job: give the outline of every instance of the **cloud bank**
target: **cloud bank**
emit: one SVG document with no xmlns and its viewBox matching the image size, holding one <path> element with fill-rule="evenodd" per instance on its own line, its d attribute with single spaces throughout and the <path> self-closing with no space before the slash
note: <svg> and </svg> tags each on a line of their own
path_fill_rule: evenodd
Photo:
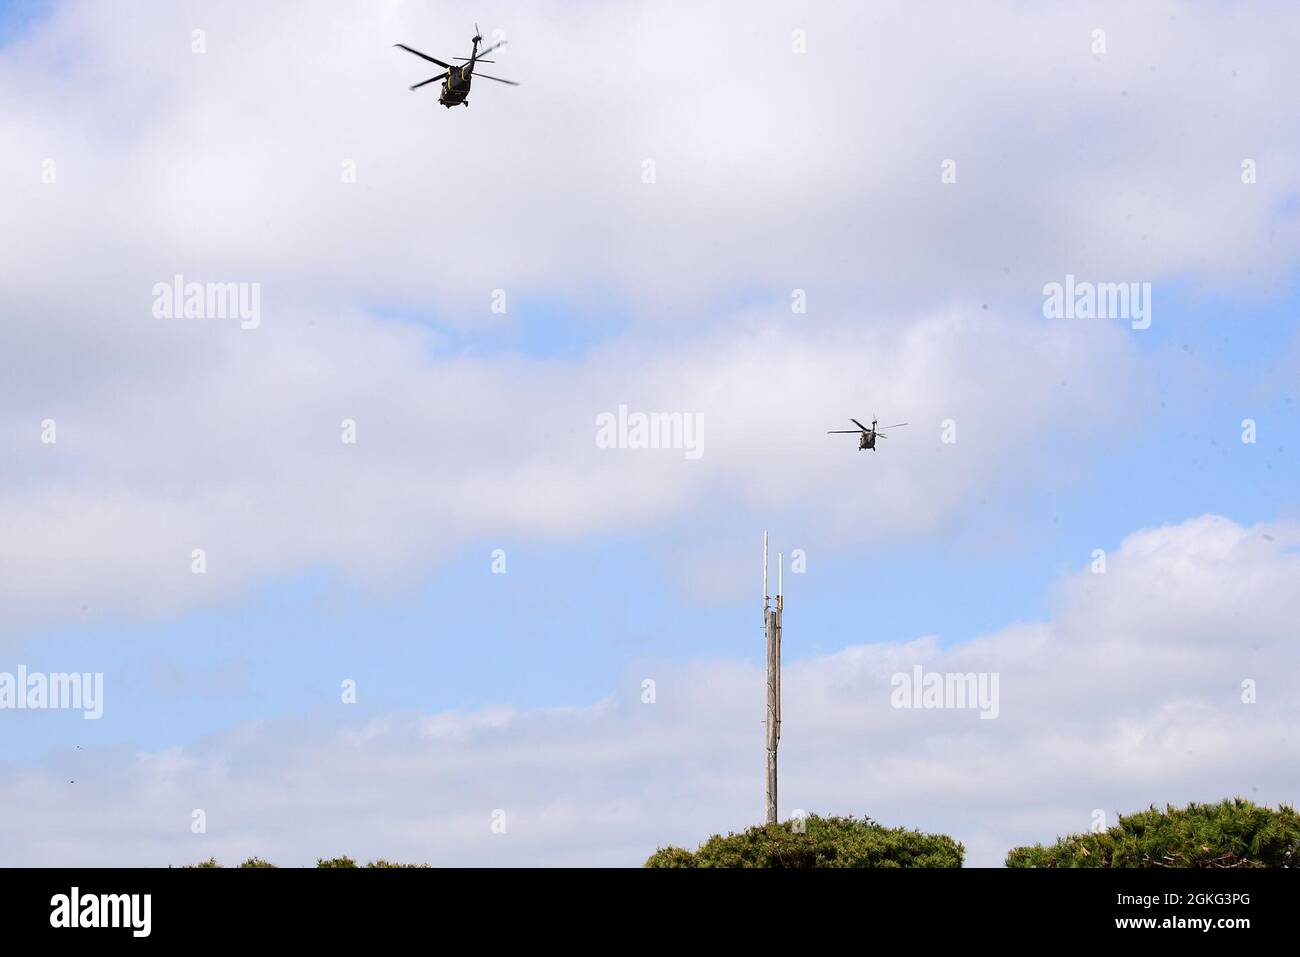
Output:
<svg viewBox="0 0 1300 957">
<path fill-rule="evenodd" d="M 1089 828 L 1095 808 L 1113 816 L 1164 801 L 1209 800 L 1236 793 L 1264 803 L 1296 802 L 1300 668 L 1293 627 L 1300 610 L 1300 527 L 1245 527 L 1211 514 L 1176 525 L 1134 532 L 1109 555 L 1104 575 L 1085 569 L 1063 578 L 1050 620 L 1018 623 L 948 650 L 931 636 L 900 644 L 862 644 L 829 656 L 795 659 L 784 671 L 781 810 L 867 814 L 883 822 L 948 832 L 968 846 L 970 866 L 997 866 L 1010 846 Z M 195 745 L 157 752 L 54 755 L 42 767 L 5 773 L 0 812 L 26 826 L 7 832 L 2 849 L 8 864 L 157 865 L 261 855 L 286 866 L 340 853 L 452 865 L 637 865 L 660 843 L 693 845 L 711 833 L 746 827 L 762 818 L 762 679 L 758 664 L 722 660 L 687 664 L 642 662 L 606 700 L 583 708 L 391 715 L 358 721 L 320 714 L 272 723 L 251 723 Z M 893 709 L 891 677 L 919 665 L 927 672 L 998 673 L 999 717 L 981 720 L 978 711 Z M 190 833 L 193 810 L 206 813 L 207 833 Z M 654 681 L 654 704 L 643 703 L 645 679 Z M 505 834 L 491 829 L 497 811 L 504 811 Z M 806 638 L 790 632 L 789 650 Z"/>
</svg>

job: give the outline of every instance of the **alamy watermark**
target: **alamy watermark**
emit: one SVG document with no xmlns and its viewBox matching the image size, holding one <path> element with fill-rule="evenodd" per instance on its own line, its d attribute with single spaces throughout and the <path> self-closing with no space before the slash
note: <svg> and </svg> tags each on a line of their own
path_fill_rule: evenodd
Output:
<svg viewBox="0 0 1300 957">
<path fill-rule="evenodd" d="M 155 318 L 168 319 L 238 319 L 242 330 L 256 330 L 260 324 L 260 282 L 188 282 L 178 273 L 171 282 L 157 282 L 152 288 L 152 313 Z"/>
<path fill-rule="evenodd" d="M 19 665 L 16 673 L 0 672 L 0 710 L 83 710 L 83 718 L 89 720 L 99 719 L 103 713 L 103 673 L 29 673 L 25 665 Z"/>
<path fill-rule="evenodd" d="M 925 672 L 920 665 L 915 665 L 911 673 L 899 672 L 892 676 L 891 706 L 896 709 L 979 709 L 981 719 L 993 719 L 999 716 L 999 673 L 953 673 Z"/>
<path fill-rule="evenodd" d="M 596 416 L 596 446 L 602 449 L 682 449 L 687 460 L 697 460 L 703 456 L 703 415 L 699 413 L 629 412 L 626 404 L 619 404 L 617 413 L 603 412 Z"/>
<path fill-rule="evenodd" d="M 143 938 L 151 935 L 151 894 L 147 893 L 82 893 L 79 887 L 73 885 L 68 894 L 55 894 L 50 900 L 51 911 L 49 922 L 52 928 L 121 928 L 131 930 L 133 937 Z"/>
<path fill-rule="evenodd" d="M 1079 318 L 1086 319 L 1095 318 L 1129 320 L 1133 329 L 1142 330 L 1149 328 L 1151 323 L 1151 282 L 1103 282 L 1077 281 L 1073 274 L 1067 274 L 1064 283 L 1050 282 L 1043 286 L 1043 313 L 1046 318 Z"/>
</svg>

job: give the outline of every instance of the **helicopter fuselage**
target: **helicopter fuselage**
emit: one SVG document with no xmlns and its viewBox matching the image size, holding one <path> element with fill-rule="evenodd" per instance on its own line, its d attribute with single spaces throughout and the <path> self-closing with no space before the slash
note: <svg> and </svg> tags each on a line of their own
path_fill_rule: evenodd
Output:
<svg viewBox="0 0 1300 957">
<path fill-rule="evenodd" d="M 859 446 L 859 450 L 864 450 L 869 449 L 874 451 L 875 447 L 876 435 L 874 431 L 868 432 L 863 431 L 860 435 Z"/>
<path fill-rule="evenodd" d="M 472 77 L 472 69 L 467 66 L 453 68 L 443 82 L 439 97 L 439 103 L 448 108 L 462 104 L 466 99 L 470 90 Z"/>
</svg>

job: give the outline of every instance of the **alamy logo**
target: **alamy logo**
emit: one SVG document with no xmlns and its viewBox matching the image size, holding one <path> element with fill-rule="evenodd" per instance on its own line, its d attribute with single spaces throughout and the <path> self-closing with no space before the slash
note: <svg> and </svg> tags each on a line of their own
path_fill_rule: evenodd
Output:
<svg viewBox="0 0 1300 957">
<path fill-rule="evenodd" d="M 702 457 L 703 415 L 698 413 L 629 413 L 627 405 L 619 404 L 617 415 L 606 411 L 597 415 L 596 446 L 602 449 L 683 449 L 687 460 L 696 460 Z"/>
<path fill-rule="evenodd" d="M 103 713 L 103 673 L 29 673 L 25 665 L 19 665 L 16 673 L 0 672 L 0 709 L 31 710 L 83 710 L 83 718 L 89 720 L 99 719 Z"/>
<path fill-rule="evenodd" d="M 257 329 L 260 324 L 260 283 L 237 282 L 217 283 L 186 282 L 182 275 L 176 274 L 171 283 L 159 282 L 152 287 L 153 302 L 152 313 L 155 318 L 170 319 L 239 319 L 241 330 Z"/>
<path fill-rule="evenodd" d="M 1076 281 L 1074 274 L 1067 274 L 1064 284 L 1055 282 L 1045 284 L 1043 288 L 1044 301 L 1043 313 L 1046 318 L 1056 319 L 1063 318 L 1095 318 L 1131 320 L 1131 327 L 1136 330 L 1149 328 L 1151 321 L 1151 282 L 1104 282 Z"/>
<path fill-rule="evenodd" d="M 56 928 L 130 928 L 135 938 L 149 937 L 151 930 L 151 894 L 81 894 L 78 887 L 73 886 L 69 894 L 56 894 L 51 899 L 50 926 Z"/>
<path fill-rule="evenodd" d="M 980 719 L 995 719 L 999 713 L 999 673 L 953 673 L 925 672 L 920 665 L 915 665 L 911 673 L 899 672 L 892 676 L 891 706 L 897 709 L 980 709 Z"/>
</svg>

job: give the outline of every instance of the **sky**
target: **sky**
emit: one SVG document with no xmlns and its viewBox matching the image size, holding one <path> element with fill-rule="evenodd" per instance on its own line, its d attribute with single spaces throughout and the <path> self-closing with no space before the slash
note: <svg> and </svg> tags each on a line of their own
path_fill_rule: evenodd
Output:
<svg viewBox="0 0 1300 957">
<path fill-rule="evenodd" d="M 462 865 L 638 865 L 660 844 L 693 845 L 762 819 L 762 532 L 786 555 L 781 810 L 855 815 L 955 836 L 973 866 L 998 866 L 1010 847 L 1088 829 L 1095 815 L 1239 795 L 1274 805 L 1300 798 L 1299 618 L 1300 80 L 1290 45 L 1300 13 L 1287 4 L 733 3 L 458 5 L 429 2 L 0 2 L 0 671 L 103 673 L 103 711 L 0 710 L 0 862 L 16 865 L 171 865 L 257 855 L 291 866 L 338 854 Z M 891 707 L 891 676 L 923 670 L 999 675 L 999 715 Z M 1048 317 L 1043 287 L 1066 278 L 1149 288 L 1150 320 Z M 695 416 L 702 451 L 600 447 L 597 419 L 620 408 Z M 475 81 L 468 108 L 439 107 L 430 65 L 392 47 L 400 41 L 441 58 L 468 55 L 474 21 L 499 49 L 489 70 L 521 86 Z M 159 317 L 156 285 L 185 281 L 257 284 L 258 320 Z M 874 418 L 906 423 L 871 453 L 831 430 Z"/>
</svg>

